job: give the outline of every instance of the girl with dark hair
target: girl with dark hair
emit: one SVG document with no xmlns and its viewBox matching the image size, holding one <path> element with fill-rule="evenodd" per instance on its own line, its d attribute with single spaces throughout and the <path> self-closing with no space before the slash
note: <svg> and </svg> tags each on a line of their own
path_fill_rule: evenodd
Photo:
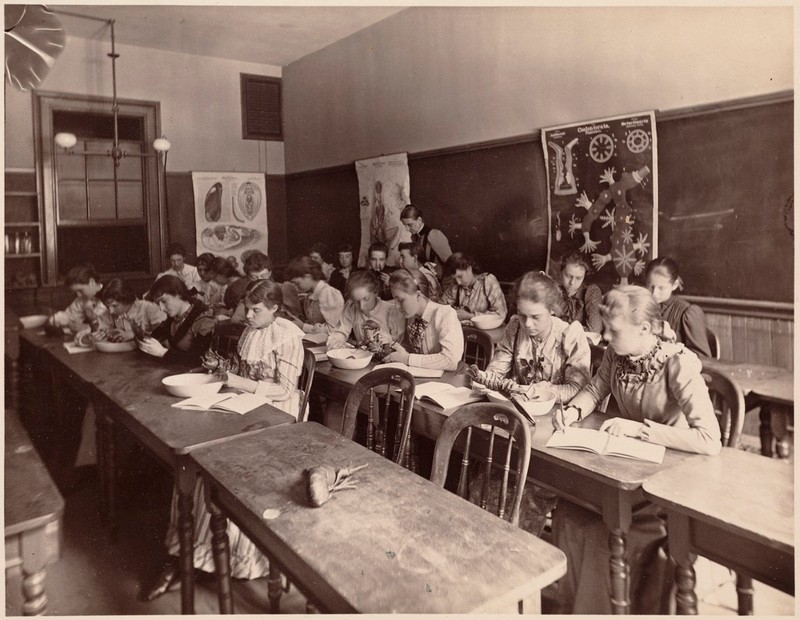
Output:
<svg viewBox="0 0 800 620">
<path fill-rule="evenodd" d="M 153 302 L 136 298 L 134 294 L 123 280 L 117 278 L 111 280 L 102 292 L 102 298 L 109 311 L 103 326 L 110 342 L 121 342 L 133 340 L 135 336 L 135 327 L 145 333 L 150 333 L 167 318 L 165 313 Z"/>
<path fill-rule="evenodd" d="M 458 251 L 450 256 L 446 263 L 447 272 L 454 275 L 454 280 L 442 295 L 442 302 L 455 307 L 459 320 L 463 321 L 468 320 L 479 314 L 495 314 L 505 320 L 507 313 L 507 308 L 505 298 L 497 278 L 491 274 L 482 272 L 474 259 L 468 255 Z"/>
<path fill-rule="evenodd" d="M 602 299 L 602 292 L 596 284 L 586 284 L 585 279 L 590 270 L 589 264 L 582 254 L 578 252 L 572 252 L 561 258 L 560 281 L 560 287 L 562 295 L 561 306 L 561 318 L 568 323 L 577 321 L 583 325 L 587 331 L 600 334 L 602 330 L 602 321 L 599 310 Z"/>
<path fill-rule="evenodd" d="M 327 247 L 324 243 L 319 242 L 312 245 L 309 249 L 306 255 L 319 264 L 322 270 L 323 275 L 326 281 L 329 279 L 335 267 L 327 261 L 328 254 Z"/>
<path fill-rule="evenodd" d="M 160 278 L 155 282 L 148 294 L 149 299 L 157 304 L 168 318 L 152 332 L 152 336 L 141 341 L 138 347 L 146 353 L 170 361 L 183 361 L 191 365 L 196 365 L 202 354 L 209 346 L 215 324 L 212 312 L 200 301 L 190 294 L 182 280 L 175 276 L 167 275 Z"/>
<path fill-rule="evenodd" d="M 286 277 L 298 288 L 299 292 L 308 294 L 301 300 L 302 314 L 300 318 L 295 319 L 295 324 L 307 333 L 315 333 L 319 332 L 330 333 L 339 323 L 344 305 L 344 300 L 341 293 L 326 282 L 320 265 L 308 256 L 304 256 L 293 259 L 286 268 Z"/>
<path fill-rule="evenodd" d="M 76 297 L 65 310 L 56 312 L 50 319 L 50 323 L 55 326 L 68 328 L 73 334 L 77 334 L 88 329 L 91 323 L 95 321 L 107 311 L 98 296 L 103 286 L 92 264 L 87 263 L 71 268 L 67 274 L 66 280 L 67 284 Z"/>
<path fill-rule="evenodd" d="M 244 288 L 241 274 L 224 258 L 218 257 L 214 264 L 214 271 L 216 272 L 215 281 L 220 287 L 223 300 L 222 307 L 218 306 L 216 310 L 223 314 L 230 316 L 238 303 L 239 299 Z"/>
<path fill-rule="evenodd" d="M 440 303 L 442 294 L 441 285 L 434 271 L 425 266 L 424 252 L 421 244 L 418 242 L 401 242 L 398 247 L 399 253 L 399 266 L 414 273 L 418 272 L 428 283 L 429 292 L 428 297 L 433 301 Z"/>
<path fill-rule="evenodd" d="M 183 245 L 179 243 L 171 243 L 167 250 L 167 257 L 171 267 L 159 274 L 156 279 L 158 279 L 165 275 L 170 275 L 178 277 L 183 281 L 189 291 L 200 283 L 200 279 L 197 268 L 185 262 L 187 253 Z"/>
<path fill-rule="evenodd" d="M 436 273 L 438 278 L 441 279 L 445 262 L 449 259 L 452 253 L 447 237 L 440 230 L 427 227 L 422 218 L 422 211 L 409 203 L 403 210 L 400 217 L 401 222 L 411 236 L 411 241 L 419 242 L 422 246 L 426 263 Z"/>
<path fill-rule="evenodd" d="M 608 394 L 612 394 L 619 408 L 619 416 L 603 423 L 600 428 L 614 435 L 632 437 L 686 452 L 716 456 L 721 450 L 720 430 L 704 379 L 700 359 L 682 344 L 666 342 L 662 337 L 663 323 L 658 303 L 646 289 L 636 286 L 623 286 L 607 292 L 600 308 L 604 325 L 604 335 L 609 344 L 597 373 L 563 410 L 564 421 L 568 426 L 590 415 Z M 557 593 L 560 614 L 611 614 L 609 565 L 608 530 L 600 516 L 563 500 L 553 515 L 553 540 L 567 555 L 567 574 L 559 583 Z M 650 505 L 636 511 L 626 537 L 625 557 L 630 566 L 631 614 L 666 613 L 660 607 L 669 564 L 662 548 L 666 540 L 665 522 L 658 507 Z M 562 428 L 557 416 L 553 418 L 556 428 Z"/>
<path fill-rule="evenodd" d="M 645 271 L 647 287 L 660 306 L 662 318 L 668 323 L 678 341 L 684 343 L 688 349 L 700 355 L 712 357 L 707 335 L 706 326 L 703 310 L 698 306 L 690 303 L 674 295 L 674 291 L 683 288 L 683 282 L 680 276 L 677 263 L 669 257 L 659 257 L 649 262 Z"/>
<path fill-rule="evenodd" d="M 328 279 L 330 284 L 344 295 L 346 294 L 346 285 L 352 271 L 353 259 L 353 247 L 349 244 L 344 244 L 338 248 L 338 267 L 332 271 Z"/>
<path fill-rule="evenodd" d="M 274 406 L 297 418 L 302 395 L 298 387 L 303 361 L 302 331 L 290 321 L 277 316 L 283 301 L 280 285 L 270 280 L 264 279 L 250 282 L 245 292 L 244 301 L 247 308 L 246 327 L 239 341 L 236 354 L 226 360 L 209 351 L 204 357 L 204 366 L 224 376 L 227 386 L 261 396 Z M 230 519 L 227 529 L 230 549 L 231 576 L 236 579 L 254 579 L 268 576 L 270 562 Z M 210 573 L 214 572 L 212 537 L 209 512 L 207 507 L 203 481 L 199 478 L 194 491 L 193 563 L 195 568 Z M 153 586 L 142 593 L 143 600 L 152 600 L 164 593 L 179 580 L 178 556 L 180 547 L 178 526 L 177 495 L 174 494 L 170 521 L 166 541 L 169 558 Z"/>
<path fill-rule="evenodd" d="M 200 294 L 205 305 L 211 308 L 218 306 L 223 306 L 223 292 L 222 288 L 216 281 L 216 257 L 210 253 L 205 253 L 198 256 L 196 263 L 196 268 L 198 273 L 199 281 L 194 287 Z"/>
</svg>

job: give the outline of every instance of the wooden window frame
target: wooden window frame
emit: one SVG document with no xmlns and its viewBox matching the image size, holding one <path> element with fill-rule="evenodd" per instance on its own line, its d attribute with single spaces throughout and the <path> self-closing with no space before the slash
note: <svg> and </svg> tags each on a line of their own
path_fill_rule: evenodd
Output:
<svg viewBox="0 0 800 620">
<path fill-rule="evenodd" d="M 240 73 L 241 114 L 242 124 L 242 139 L 249 140 L 274 141 L 283 141 L 282 87 L 282 78 L 244 73 Z M 249 126 L 246 99 L 247 86 L 251 83 L 258 83 L 277 84 L 279 88 L 278 93 L 278 103 L 280 120 L 279 125 L 279 131 L 276 133 L 254 132 L 249 130 Z"/>
</svg>

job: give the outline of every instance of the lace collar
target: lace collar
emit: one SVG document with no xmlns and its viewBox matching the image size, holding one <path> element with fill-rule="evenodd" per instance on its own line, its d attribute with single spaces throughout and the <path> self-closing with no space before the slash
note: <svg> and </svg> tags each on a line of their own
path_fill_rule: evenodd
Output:
<svg viewBox="0 0 800 620">
<path fill-rule="evenodd" d="M 654 380 L 673 353 L 664 347 L 664 342 L 658 338 L 653 347 L 645 354 L 638 356 L 619 356 L 616 372 L 617 379 L 625 383 L 649 383 Z"/>
</svg>

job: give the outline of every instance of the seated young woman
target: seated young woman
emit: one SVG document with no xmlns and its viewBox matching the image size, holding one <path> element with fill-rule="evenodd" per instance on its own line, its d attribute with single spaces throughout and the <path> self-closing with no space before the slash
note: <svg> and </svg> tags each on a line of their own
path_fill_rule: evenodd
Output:
<svg viewBox="0 0 800 620">
<path fill-rule="evenodd" d="M 244 261 L 244 270 L 247 277 L 241 281 L 248 285 L 251 281 L 266 280 L 272 281 L 273 265 L 268 255 L 256 250 L 247 255 Z M 301 315 L 301 309 L 296 286 L 290 282 L 283 282 L 279 284 L 282 290 L 283 298 L 282 313 L 287 315 L 283 317 Z M 246 309 L 244 298 L 245 287 L 242 291 L 242 295 L 231 318 L 233 323 L 244 323 L 246 319 Z"/>
<path fill-rule="evenodd" d="M 344 306 L 344 300 L 341 293 L 326 282 L 320 265 L 308 256 L 304 256 L 293 259 L 286 268 L 286 276 L 297 288 L 301 294 L 307 294 L 301 300 L 302 315 L 294 320 L 295 324 L 306 333 L 315 333 L 320 332 L 329 333 L 338 326 Z"/>
<path fill-rule="evenodd" d="M 568 425 L 587 417 L 608 394 L 613 394 L 621 415 L 603 423 L 601 429 L 615 435 L 630 436 L 685 452 L 714 455 L 721 451 L 720 430 L 701 371 L 701 364 L 697 356 L 683 345 L 662 340 L 663 321 L 658 303 L 646 289 L 636 286 L 622 286 L 607 293 L 600 308 L 604 326 L 604 336 L 609 344 L 597 373 L 564 409 L 564 422 Z M 567 554 L 567 574 L 558 584 L 559 613 L 592 614 L 611 614 L 608 533 L 600 516 L 563 500 L 554 514 L 553 541 Z M 667 565 L 663 549 L 666 533 L 664 521 L 657 507 L 648 506 L 635 513 L 627 538 L 625 556 L 630 565 L 632 613 L 663 613 L 660 608 Z M 560 428 L 560 421 L 554 417 L 554 424 Z"/>
<path fill-rule="evenodd" d="M 464 352 L 464 340 L 463 331 L 455 311 L 452 307 L 430 301 L 420 290 L 420 285 L 408 271 L 402 269 L 391 273 L 390 286 L 393 297 L 405 318 L 406 324 L 403 344 L 396 344 L 394 351 L 385 358 L 385 362 L 401 362 L 411 366 L 454 371 L 458 369 Z"/>
<path fill-rule="evenodd" d="M 369 270 L 361 270 L 353 273 L 348 280 L 347 289 L 347 298 L 339 325 L 330 333 L 326 345 L 330 349 L 344 346 L 351 337 L 356 344 L 381 344 L 401 341 L 404 333 L 405 319 L 394 302 L 384 301 L 380 297 L 381 282 L 377 274 Z"/>
<path fill-rule="evenodd" d="M 392 295 L 389 280 L 393 270 L 386 266 L 389 251 L 388 246 L 382 242 L 374 242 L 369 247 L 367 252 L 368 262 L 368 268 L 377 274 L 381 280 L 382 286 L 380 294 L 381 298 L 388 301 L 392 299 Z"/>
<path fill-rule="evenodd" d="M 320 266 L 325 280 L 328 281 L 335 268 L 334 265 L 327 261 L 328 253 L 326 244 L 319 242 L 312 245 L 308 250 L 306 254 L 308 256 L 315 262 L 319 264 Z"/>
<path fill-rule="evenodd" d="M 504 320 L 507 315 L 506 301 L 499 283 L 495 276 L 481 271 L 476 262 L 471 256 L 457 251 L 448 258 L 446 265 L 447 272 L 454 275 L 454 281 L 445 290 L 442 295 L 442 302 L 453 306 L 456 310 L 458 318 L 462 321 L 467 320 L 478 314 L 497 314 Z"/>
<path fill-rule="evenodd" d="M 214 271 L 216 272 L 215 281 L 221 288 L 222 300 L 222 306 L 217 306 L 214 310 L 219 314 L 224 314 L 230 316 L 235 309 L 247 285 L 247 280 L 243 278 L 239 272 L 233 267 L 229 261 L 219 256 L 214 263 Z"/>
<path fill-rule="evenodd" d="M 167 319 L 154 329 L 151 336 L 140 342 L 139 348 L 147 354 L 169 361 L 179 361 L 194 366 L 199 362 L 203 353 L 209 346 L 215 325 L 213 313 L 199 300 L 190 294 L 182 280 L 175 276 L 167 275 L 160 278 L 154 283 L 148 294 L 151 301 L 155 302 L 166 315 Z"/>
<path fill-rule="evenodd" d="M 353 247 L 349 244 L 343 244 L 338 251 L 338 267 L 332 271 L 328 279 L 329 284 L 338 290 L 344 295 L 346 295 L 346 285 L 352 271 L 353 263 Z"/>
<path fill-rule="evenodd" d="M 302 331 L 290 321 L 276 316 L 282 306 L 282 294 L 280 285 L 266 279 L 249 282 L 244 299 L 247 308 L 246 327 L 239 341 L 236 352 L 231 359 L 224 360 L 210 351 L 204 358 L 204 365 L 225 377 L 226 386 L 263 396 L 272 405 L 297 418 L 303 394 L 297 389 L 303 362 Z M 269 561 L 230 519 L 227 529 L 230 547 L 231 576 L 236 579 L 252 579 L 268 576 Z M 210 514 L 207 508 L 202 480 L 198 479 L 194 492 L 193 563 L 196 569 L 212 573 L 214 569 Z M 177 495 L 173 495 L 173 501 L 166 541 L 169 558 L 152 587 L 143 591 L 141 598 L 151 601 L 164 593 L 179 580 L 178 554 L 179 546 L 177 511 Z"/>
<path fill-rule="evenodd" d="M 49 320 L 51 324 L 57 327 L 67 327 L 74 335 L 89 328 L 90 324 L 107 311 L 98 295 L 103 287 L 98 275 L 93 266 L 88 263 L 72 267 L 67 274 L 66 280 L 67 284 L 76 297 L 65 310 L 56 312 Z"/>
<path fill-rule="evenodd" d="M 576 321 L 583 325 L 588 332 L 602 333 L 602 321 L 599 310 L 602 299 L 602 292 L 596 284 L 586 284 L 585 279 L 590 270 L 589 263 L 580 252 L 573 252 L 562 257 L 560 265 L 560 287 L 562 295 L 561 318 L 568 323 Z"/>
<path fill-rule="evenodd" d="M 156 304 L 150 301 L 138 299 L 123 280 L 117 278 L 110 280 L 103 290 L 101 296 L 109 311 L 101 323 L 109 340 L 113 342 L 123 342 L 133 340 L 135 336 L 134 325 L 144 333 L 151 333 L 159 325 L 167 319 L 165 312 Z"/>
<path fill-rule="evenodd" d="M 680 276 L 677 263 L 672 259 L 665 257 L 659 257 L 649 262 L 645 271 L 647 287 L 660 306 L 662 317 L 673 331 L 678 342 L 684 343 L 688 349 L 700 355 L 711 357 L 711 352 L 706 331 L 706 325 L 703 310 L 698 306 L 690 303 L 674 295 L 675 291 L 683 288 L 683 282 Z"/>
<path fill-rule="evenodd" d="M 439 303 L 442 295 L 441 285 L 434 271 L 430 269 L 425 265 L 424 256 L 424 251 L 420 242 L 401 242 L 398 247 L 399 253 L 399 266 L 413 272 L 417 271 L 424 277 L 428 284 L 430 293 L 429 298 L 433 301 Z"/>
<path fill-rule="evenodd" d="M 210 253 L 205 253 L 198 256 L 196 263 L 196 269 L 200 280 L 194 287 L 198 292 L 203 303 L 210 308 L 219 307 L 223 307 L 223 291 L 221 286 L 215 281 L 217 274 L 215 270 L 216 257 Z"/>
</svg>

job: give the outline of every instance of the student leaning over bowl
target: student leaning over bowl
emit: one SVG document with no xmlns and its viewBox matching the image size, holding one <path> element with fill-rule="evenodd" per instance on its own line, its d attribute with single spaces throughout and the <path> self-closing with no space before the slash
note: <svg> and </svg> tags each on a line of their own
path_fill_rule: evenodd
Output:
<svg viewBox="0 0 800 620">
<path fill-rule="evenodd" d="M 295 319 L 294 323 L 306 333 L 315 333 L 319 332 L 330 333 L 339 323 L 344 305 L 344 300 L 341 293 L 326 282 L 320 265 L 308 256 L 302 256 L 292 260 L 286 268 L 286 276 L 297 288 L 301 294 L 308 294 L 301 300 L 302 316 Z"/>
<path fill-rule="evenodd" d="M 113 342 L 123 342 L 133 340 L 135 335 L 133 325 L 140 327 L 144 332 L 151 333 L 159 325 L 167 319 L 165 312 L 156 304 L 150 301 L 138 299 L 123 280 L 115 278 L 106 285 L 101 294 L 103 300 L 109 311 L 101 322 L 109 340 Z"/>
<path fill-rule="evenodd" d="M 441 301 L 454 307 L 460 320 L 468 320 L 477 314 L 496 314 L 504 321 L 508 313 L 504 294 L 496 277 L 489 273 L 482 272 L 473 258 L 461 252 L 456 252 L 449 257 L 446 263 L 446 271 L 454 276 L 453 281 L 443 292 Z"/>
<path fill-rule="evenodd" d="M 167 319 L 153 331 L 151 337 L 139 343 L 139 348 L 144 352 L 167 361 L 182 361 L 195 367 L 200 361 L 201 356 L 209 346 L 215 325 L 213 313 L 200 301 L 190 294 L 182 280 L 176 276 L 166 275 L 158 279 L 153 285 L 148 293 L 149 299 L 156 303 L 166 313 Z"/>
<path fill-rule="evenodd" d="M 408 271 L 402 269 L 391 273 L 390 284 L 392 294 L 406 320 L 405 337 L 403 343 L 395 345 L 395 350 L 385 358 L 385 362 L 401 362 L 411 366 L 454 371 L 458 368 L 464 352 L 464 340 L 463 331 L 455 311 L 452 307 L 432 302 L 420 291 L 418 283 Z"/>
<path fill-rule="evenodd" d="M 569 425 L 589 415 L 608 394 L 613 394 L 621 414 L 603 423 L 601 429 L 615 435 L 626 435 L 686 452 L 715 455 L 721 451 L 720 430 L 701 370 L 701 364 L 697 356 L 682 344 L 661 340 L 663 321 L 658 303 L 646 289 L 636 286 L 622 286 L 607 293 L 601 306 L 605 339 L 610 343 L 595 377 L 570 402 L 564 411 L 564 421 Z M 558 583 L 559 613 L 592 614 L 611 614 L 610 593 L 608 531 L 599 516 L 563 500 L 554 514 L 553 541 L 568 555 L 567 575 Z M 666 537 L 665 522 L 657 507 L 650 506 L 635 512 L 627 538 L 625 556 L 630 565 L 632 604 L 631 613 L 664 613 L 659 607 L 665 582 L 667 563 L 663 548 Z M 560 427 L 559 419 L 554 418 L 554 424 Z"/>
<path fill-rule="evenodd" d="M 104 314 L 107 310 L 99 298 L 99 294 L 103 287 L 93 265 L 88 263 L 72 267 L 67 274 L 66 281 L 69 287 L 76 297 L 65 310 L 56 312 L 50 319 L 50 323 L 58 327 L 67 327 L 75 334 L 89 328 L 90 324 Z"/>
<path fill-rule="evenodd" d="M 204 358 L 204 365 L 225 374 L 225 382 L 229 387 L 263 396 L 271 405 L 297 418 L 303 394 L 297 389 L 303 362 L 302 331 L 290 321 L 276 316 L 282 306 L 282 290 L 279 284 L 267 279 L 251 281 L 245 292 L 244 302 L 247 308 L 246 327 L 239 341 L 236 353 L 227 361 L 210 352 Z M 226 530 L 230 546 L 231 576 L 236 579 L 254 579 L 268 576 L 270 562 L 230 519 Z M 203 482 L 199 478 L 194 490 L 193 564 L 196 569 L 210 573 L 214 572 L 212 536 Z M 178 554 L 180 545 L 178 524 L 177 495 L 174 493 L 169 527 L 166 538 L 168 558 L 153 585 L 143 590 L 140 598 L 151 601 L 164 593 L 179 580 Z"/>
</svg>

